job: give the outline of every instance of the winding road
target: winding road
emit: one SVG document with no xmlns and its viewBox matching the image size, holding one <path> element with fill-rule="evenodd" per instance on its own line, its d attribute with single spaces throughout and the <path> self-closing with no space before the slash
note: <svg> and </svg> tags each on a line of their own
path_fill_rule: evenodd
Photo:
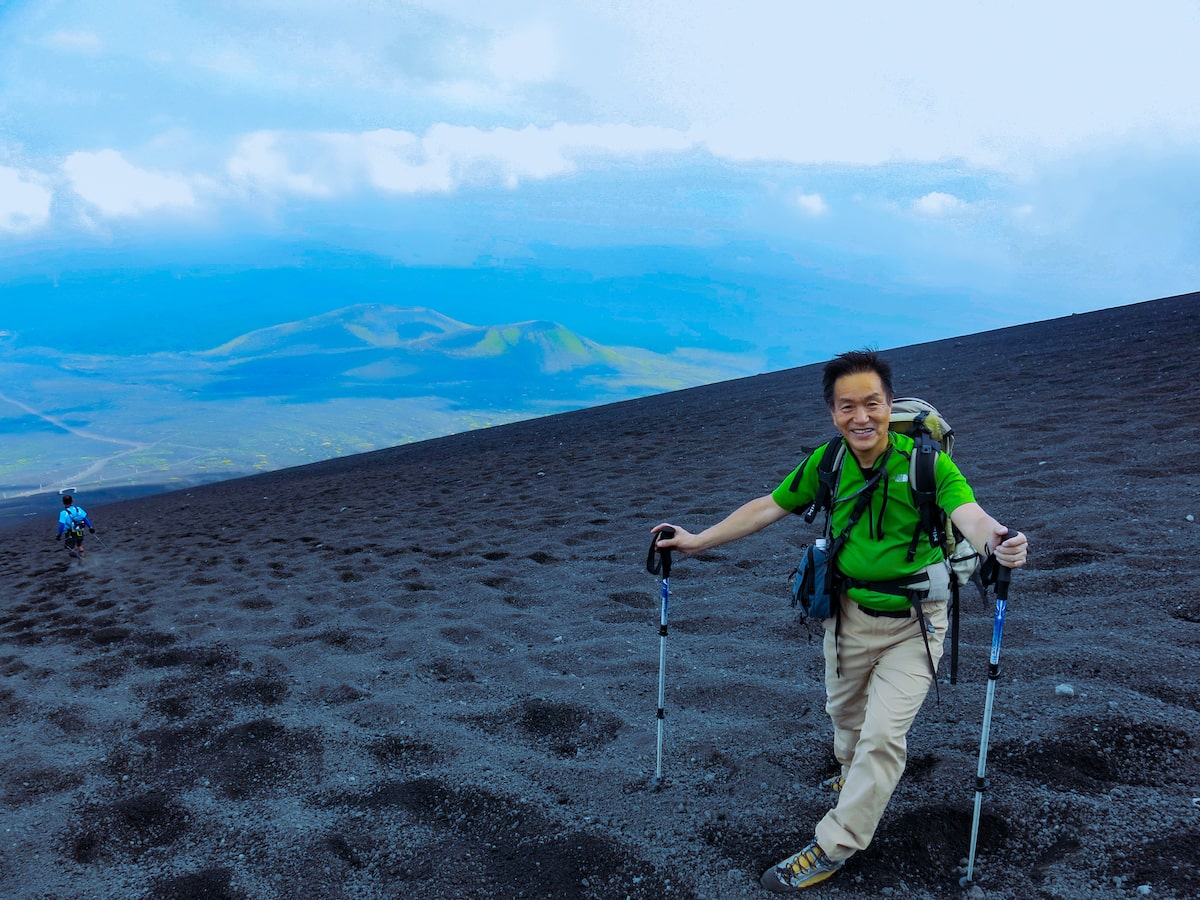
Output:
<svg viewBox="0 0 1200 900">
<path fill-rule="evenodd" d="M 130 454 L 148 449 L 155 446 L 157 442 L 141 442 L 112 437 L 95 433 L 88 430 L 75 427 L 55 416 L 32 407 L 27 404 L 0 391 L 0 401 L 11 404 L 28 414 L 32 415 L 70 434 L 84 439 L 123 446 L 128 448 L 103 459 L 93 462 L 83 470 L 49 485 L 51 489 L 61 489 L 85 480 L 101 471 L 112 462 Z M 33 496 L 41 491 L 32 489 L 14 493 L 14 497 Z"/>
</svg>

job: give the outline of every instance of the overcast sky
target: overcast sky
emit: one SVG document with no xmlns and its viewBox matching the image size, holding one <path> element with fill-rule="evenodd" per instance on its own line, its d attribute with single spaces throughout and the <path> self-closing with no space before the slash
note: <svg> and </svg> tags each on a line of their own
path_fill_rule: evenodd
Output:
<svg viewBox="0 0 1200 900">
<path fill-rule="evenodd" d="M 442 0 L 422 2 L 275 0 L 20 0 L 0 3 L 0 280 L 17 287 L 0 321 L 28 331 L 42 291 L 118 269 L 183 279 L 306 264 L 327 276 L 332 258 L 358 273 L 447 269 L 489 274 L 476 286 L 421 297 L 405 274 L 392 301 L 426 305 L 477 323 L 551 317 L 600 340 L 743 353 L 750 368 L 778 368 L 867 342 L 889 346 L 1200 289 L 1200 2 L 1137 2 L 673 2 L 669 0 Z M 337 305 L 288 289 L 293 313 Z M 112 315 L 137 307 L 130 291 L 104 295 Z M 255 312 L 278 320 L 281 299 L 267 289 Z M 241 302 L 231 320 L 233 330 L 258 323 Z"/>
</svg>

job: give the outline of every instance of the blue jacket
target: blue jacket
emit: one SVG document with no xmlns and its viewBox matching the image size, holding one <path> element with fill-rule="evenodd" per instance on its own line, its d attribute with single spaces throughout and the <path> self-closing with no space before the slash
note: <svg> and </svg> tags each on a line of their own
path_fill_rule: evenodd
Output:
<svg viewBox="0 0 1200 900">
<path fill-rule="evenodd" d="M 62 510 L 59 517 L 58 525 L 58 529 L 56 537 L 61 537 L 65 531 L 78 525 L 81 525 L 90 529 L 93 527 L 84 509 L 78 506 L 70 506 Z"/>
</svg>

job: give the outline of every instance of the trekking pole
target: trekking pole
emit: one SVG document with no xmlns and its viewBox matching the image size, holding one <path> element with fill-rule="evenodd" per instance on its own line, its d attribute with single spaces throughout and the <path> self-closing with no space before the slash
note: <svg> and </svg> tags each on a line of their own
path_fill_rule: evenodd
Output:
<svg viewBox="0 0 1200 900">
<path fill-rule="evenodd" d="M 98 535 L 94 531 L 91 535 L 92 538 L 95 539 L 99 546 L 103 549 L 107 549 L 107 548 L 103 541 L 101 541 Z"/>
<path fill-rule="evenodd" d="M 994 574 L 996 599 L 992 642 L 989 662 L 988 681 L 977 771 L 974 807 L 967 871 L 960 885 L 967 888 L 973 883 L 972 879 L 983 793 L 986 788 L 986 761 L 996 682 L 999 675 L 999 662 L 1003 629 L 1011 570 L 996 563 Z M 1017 533 L 1009 528 L 1004 540 L 1015 537 Z"/>
<path fill-rule="evenodd" d="M 647 570 L 652 574 L 662 573 L 661 586 L 659 668 L 657 722 L 657 753 L 655 774 L 652 784 L 652 790 L 658 790 L 662 785 L 662 764 L 665 709 L 665 682 L 666 638 L 668 631 L 668 614 L 670 590 L 669 582 L 671 565 L 671 548 L 659 548 L 656 543 L 660 537 L 668 539 L 674 537 L 675 531 L 671 528 L 665 528 L 653 536 L 646 562 Z"/>
</svg>

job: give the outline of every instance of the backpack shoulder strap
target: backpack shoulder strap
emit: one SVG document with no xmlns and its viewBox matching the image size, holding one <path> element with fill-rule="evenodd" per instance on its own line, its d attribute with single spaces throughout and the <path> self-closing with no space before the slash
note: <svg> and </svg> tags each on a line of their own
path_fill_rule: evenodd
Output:
<svg viewBox="0 0 1200 900">
<path fill-rule="evenodd" d="M 821 510 L 829 511 L 831 509 L 845 454 L 844 439 L 839 435 L 828 442 L 817 468 L 818 484 L 816 496 L 803 515 L 806 523 L 812 523 Z M 799 479 L 803 472 L 803 468 L 796 473 L 789 490 L 797 491 Z"/>
<path fill-rule="evenodd" d="M 817 494 L 804 516 L 806 523 L 812 523 L 821 510 L 825 511 L 827 518 L 831 512 L 839 481 L 846 452 L 843 436 L 839 435 L 830 441 L 818 467 L 818 487 Z"/>
<path fill-rule="evenodd" d="M 922 534 L 927 534 L 931 545 L 945 548 L 946 538 L 942 513 L 937 503 L 936 463 L 941 448 L 924 423 L 924 413 L 914 420 L 911 434 L 914 444 L 909 463 L 909 484 L 914 504 L 918 512 L 919 521 L 908 550 L 907 560 L 911 562 L 915 557 L 916 548 Z"/>
</svg>

